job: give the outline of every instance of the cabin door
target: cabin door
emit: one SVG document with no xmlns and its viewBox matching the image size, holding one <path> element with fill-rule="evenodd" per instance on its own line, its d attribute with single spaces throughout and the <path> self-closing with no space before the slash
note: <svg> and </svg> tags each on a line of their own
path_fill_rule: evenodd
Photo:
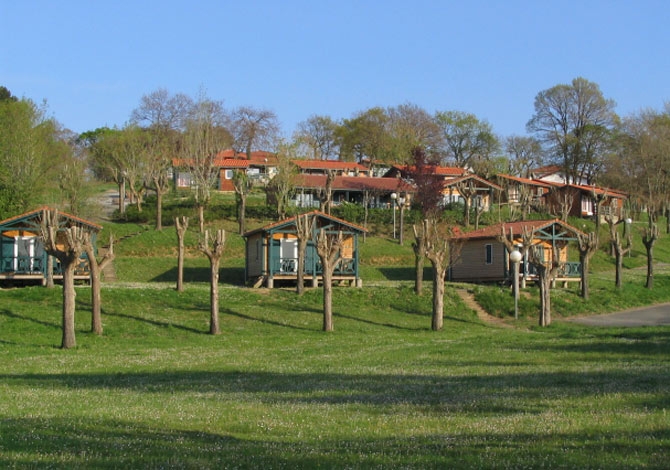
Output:
<svg viewBox="0 0 670 470">
<path fill-rule="evenodd" d="M 22 273 L 25 273 L 34 271 L 35 247 L 36 237 L 32 236 L 29 237 L 25 236 L 15 236 L 14 253 L 14 271 Z"/>
</svg>

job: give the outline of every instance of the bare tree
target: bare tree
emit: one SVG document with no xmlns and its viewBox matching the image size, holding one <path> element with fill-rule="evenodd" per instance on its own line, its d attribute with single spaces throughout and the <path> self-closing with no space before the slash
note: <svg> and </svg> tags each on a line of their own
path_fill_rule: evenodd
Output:
<svg viewBox="0 0 670 470">
<path fill-rule="evenodd" d="M 329 232 L 324 229 L 320 229 L 316 237 L 316 245 L 317 253 L 321 261 L 323 273 L 323 331 L 334 331 L 332 308 L 332 278 L 343 242 L 343 234 L 341 230 L 337 232 Z"/>
<path fill-rule="evenodd" d="M 189 218 L 185 216 L 180 217 L 175 217 L 175 225 L 178 242 L 178 254 L 177 277 L 177 281 L 176 288 L 177 292 L 183 292 L 184 257 L 185 248 L 184 241 L 185 235 L 188 228 Z"/>
<path fill-rule="evenodd" d="M 235 192 L 237 208 L 237 213 L 239 234 L 243 235 L 245 231 L 246 209 L 247 198 L 252 188 L 252 182 L 245 170 L 239 169 L 234 171 L 233 180 L 233 184 Z"/>
<path fill-rule="evenodd" d="M 647 256 L 647 265 L 646 288 L 649 289 L 653 289 L 654 280 L 653 251 L 654 246 L 659 236 L 659 230 L 650 213 L 649 215 L 649 222 L 643 233 L 642 240 L 646 250 Z"/>
<path fill-rule="evenodd" d="M 331 170 L 327 170 L 325 185 L 324 187 L 317 190 L 318 196 L 320 200 L 320 211 L 330 215 L 332 207 L 333 186 L 335 179 L 335 172 Z"/>
<path fill-rule="evenodd" d="M 232 118 L 231 127 L 234 139 L 233 145 L 236 150 L 244 152 L 249 159 L 252 151 L 274 148 L 279 132 L 279 125 L 277 117 L 273 111 L 265 109 L 257 109 L 252 107 L 244 106 L 235 109 L 232 114 Z"/>
<path fill-rule="evenodd" d="M 298 295 L 302 295 L 304 292 L 304 279 L 305 265 L 306 251 L 308 243 L 313 237 L 314 229 L 316 222 L 316 216 L 309 214 L 302 215 L 297 215 L 295 220 L 296 226 L 296 234 L 298 245 L 297 287 L 296 291 Z M 316 280 L 316 273 L 313 273 L 313 279 Z"/>
<path fill-rule="evenodd" d="M 286 217 L 290 202 L 295 190 L 298 172 L 297 167 L 292 161 L 295 156 L 295 146 L 281 143 L 277 155 L 277 172 L 270 182 L 267 188 L 268 194 L 272 196 L 276 204 L 278 220 L 282 220 Z"/>
<path fill-rule="evenodd" d="M 508 137 L 505 141 L 505 150 L 510 158 L 510 165 L 512 174 L 527 178 L 530 176 L 530 169 L 541 165 L 544 157 L 541 143 L 536 139 L 532 137 L 524 137 L 515 135 Z"/>
<path fill-rule="evenodd" d="M 592 232 L 588 234 L 579 233 L 577 234 L 581 268 L 581 295 L 585 300 L 589 300 L 589 278 L 590 260 L 597 250 L 599 245 L 599 241 L 598 232 Z"/>
<path fill-rule="evenodd" d="M 91 331 L 97 335 L 101 335 L 103 331 L 101 312 L 101 272 L 114 260 L 115 256 L 113 249 L 114 241 L 110 234 L 109 245 L 105 253 L 100 260 L 97 259 L 90 232 L 84 232 L 84 250 L 88 259 L 90 272 L 92 317 L 91 322 Z"/>
<path fill-rule="evenodd" d="M 208 258 L 210 262 L 210 334 L 215 335 L 220 334 L 219 319 L 219 301 L 218 296 L 219 268 L 220 260 L 223 254 L 225 243 L 225 230 L 217 230 L 216 236 L 210 247 L 210 235 L 209 230 L 206 230 L 200 244 L 200 249 Z"/>
<path fill-rule="evenodd" d="M 615 285 L 617 289 L 622 289 L 622 283 L 623 258 L 632 248 L 632 237 L 628 236 L 627 245 L 624 249 L 622 242 L 621 237 L 616 227 L 617 224 L 612 216 L 607 216 L 606 220 L 609 229 L 611 246 L 615 257 Z"/>
<path fill-rule="evenodd" d="M 557 274 L 559 269 L 558 254 L 556 245 L 552 247 L 552 255 L 549 260 L 544 258 L 544 249 L 542 245 L 535 245 L 530 248 L 528 253 L 529 261 L 536 270 L 538 277 L 538 282 L 540 293 L 540 307 L 539 326 L 548 326 L 551 322 L 551 285 Z M 535 238 L 535 232 L 532 237 Z"/>
<path fill-rule="evenodd" d="M 225 127 L 227 121 L 222 102 L 212 100 L 203 95 L 201 95 L 190 114 L 185 125 L 181 147 L 184 165 L 189 168 L 195 193 L 195 201 L 199 219 L 200 232 L 204 233 L 204 209 L 208 206 L 211 199 L 211 192 L 218 175 L 219 169 L 216 165 L 216 156 L 219 151 L 230 146 L 231 140 L 230 134 Z"/>
<path fill-rule="evenodd" d="M 41 212 L 40 223 L 40 230 L 45 250 L 48 254 L 57 258 L 61 264 L 63 275 L 62 339 L 61 348 L 68 349 L 76 346 L 75 329 L 75 306 L 76 292 L 74 286 L 75 270 L 79 262 L 81 255 L 84 250 L 85 238 L 85 228 L 76 225 L 65 226 L 57 211 L 45 210 Z"/>
<path fill-rule="evenodd" d="M 451 260 L 450 251 L 450 234 L 448 228 L 434 220 L 425 219 L 423 222 L 423 230 L 425 242 L 425 255 L 431 263 L 433 270 L 433 302 L 431 329 L 437 331 L 443 329 L 444 303 L 445 281 L 446 272 L 449 266 Z"/>
</svg>

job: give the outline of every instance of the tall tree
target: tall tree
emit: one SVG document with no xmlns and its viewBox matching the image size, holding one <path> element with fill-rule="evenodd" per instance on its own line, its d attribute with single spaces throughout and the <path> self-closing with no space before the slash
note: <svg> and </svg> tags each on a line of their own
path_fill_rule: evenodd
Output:
<svg viewBox="0 0 670 470">
<path fill-rule="evenodd" d="M 433 116 L 415 104 L 407 103 L 394 107 L 390 107 L 385 111 L 388 117 L 386 147 L 387 161 L 399 164 L 412 164 L 413 150 L 419 146 L 430 152 L 439 152 L 443 144 L 443 138 L 441 130 Z"/>
<path fill-rule="evenodd" d="M 489 123 L 478 119 L 474 114 L 458 111 L 436 112 L 435 119 L 442 132 L 445 145 L 444 151 L 447 161 L 463 168 L 470 167 L 477 173 L 480 167 L 485 167 L 488 161 L 499 149 L 499 143 Z"/>
<path fill-rule="evenodd" d="M 233 145 L 236 150 L 244 152 L 249 159 L 253 150 L 267 150 L 275 147 L 279 132 L 279 124 L 277 116 L 273 111 L 266 109 L 260 109 L 244 106 L 235 109 L 232 114 L 231 123 L 231 128 L 234 139 Z"/>
<path fill-rule="evenodd" d="M 26 211 L 45 201 L 51 188 L 56 187 L 58 173 L 57 168 L 68 149 L 58 138 L 59 125 L 55 120 L 46 118 L 46 107 L 39 107 L 29 100 L 15 100 L 7 98 L 0 101 L 0 217 Z"/>
<path fill-rule="evenodd" d="M 311 115 L 307 120 L 298 123 L 294 138 L 297 143 L 306 150 L 306 154 L 312 159 L 323 160 L 333 159 L 337 155 L 338 149 L 336 133 L 338 125 L 330 116 Z"/>
<path fill-rule="evenodd" d="M 356 161 L 360 163 L 366 160 L 372 161 L 377 160 L 388 161 L 388 128 L 389 118 L 384 109 L 379 107 L 375 107 L 358 113 L 350 119 L 344 119 L 342 123 L 336 130 L 340 152 L 340 159 L 347 161 Z"/>
<path fill-rule="evenodd" d="M 528 131 L 536 135 L 545 146 L 546 150 L 562 167 L 568 182 L 578 182 L 581 178 L 594 182 L 604 162 L 604 157 L 612 148 L 612 131 L 618 119 L 614 111 L 615 102 L 604 97 L 598 85 L 580 77 L 572 80 L 571 84 L 560 84 L 538 93 L 534 102 L 534 114 L 527 124 Z"/>
<path fill-rule="evenodd" d="M 541 142 L 533 137 L 521 136 L 512 135 L 505 140 L 505 150 L 510 158 L 510 172 L 515 175 L 526 178 L 530 177 L 530 170 L 541 165 L 543 161 L 544 156 Z"/>
<path fill-rule="evenodd" d="M 219 169 L 216 165 L 216 156 L 218 152 L 230 146 L 232 142 L 231 134 L 225 127 L 228 121 L 222 102 L 212 100 L 201 92 L 186 121 L 180 149 L 183 162 L 189 169 L 194 188 L 195 202 L 199 220 L 200 232 L 204 233 L 204 210 L 210 203 L 213 186 L 217 179 Z"/>
<path fill-rule="evenodd" d="M 444 185 L 443 180 L 435 175 L 439 160 L 435 154 L 428 155 L 422 147 L 415 147 L 412 153 L 412 164 L 409 168 L 409 176 L 416 188 L 414 200 L 420 211 L 422 219 L 437 220 L 440 216 Z M 421 294 L 423 287 L 423 273 L 425 257 L 425 234 L 422 224 L 418 227 L 414 227 L 415 242 L 412 244 L 415 256 L 415 291 L 417 295 Z"/>
</svg>

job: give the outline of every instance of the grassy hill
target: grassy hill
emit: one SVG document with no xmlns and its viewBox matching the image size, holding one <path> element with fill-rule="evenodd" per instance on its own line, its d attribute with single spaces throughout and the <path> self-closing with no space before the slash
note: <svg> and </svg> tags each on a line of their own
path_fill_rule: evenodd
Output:
<svg viewBox="0 0 670 470">
<path fill-rule="evenodd" d="M 321 333 L 321 291 L 312 289 L 299 298 L 291 290 L 241 289 L 242 239 L 233 233 L 236 223 L 229 218 L 211 223 L 228 229 L 227 251 L 222 264 L 221 336 L 208 335 L 209 308 L 206 261 L 194 248 L 198 235 L 190 233 L 186 292 L 174 292 L 175 234 L 171 226 L 159 233 L 139 224 L 104 224 L 118 239 L 117 282 L 102 287 L 104 336 L 90 334 L 89 289 L 77 288 L 77 349 L 59 351 L 61 303 L 59 289 L 29 288 L 0 290 L 0 468 L 541 468 L 666 468 L 669 455 L 670 335 L 667 327 L 630 328 L 593 328 L 562 321 L 560 317 L 621 306 L 620 302 L 656 301 L 669 286 L 667 272 L 657 275 L 657 288 L 645 300 L 638 254 L 631 257 L 624 292 L 615 294 L 605 252 L 596 266 L 592 302 L 582 303 L 574 290 L 554 290 L 557 321 L 547 328 L 536 327 L 535 292 L 531 287 L 522 294 L 523 317 L 514 324 L 504 304 L 511 299 L 507 288 L 466 286 L 498 309 L 512 327 L 505 328 L 481 322 L 450 286 L 446 293 L 444 331 L 430 332 L 430 289 L 419 298 L 411 291 L 412 248 L 399 246 L 384 235 L 369 237 L 363 246 L 364 289 L 336 288 L 333 299 L 335 332 Z"/>
</svg>

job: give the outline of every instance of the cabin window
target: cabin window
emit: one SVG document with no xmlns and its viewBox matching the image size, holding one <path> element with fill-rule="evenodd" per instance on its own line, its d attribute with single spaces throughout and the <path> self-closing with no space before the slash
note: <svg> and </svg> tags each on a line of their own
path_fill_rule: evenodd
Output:
<svg viewBox="0 0 670 470">
<path fill-rule="evenodd" d="M 493 245 L 491 244 L 486 244 L 485 247 L 485 256 L 486 264 L 489 265 L 493 263 Z"/>
<path fill-rule="evenodd" d="M 226 169 L 225 172 L 225 176 L 223 177 L 228 180 L 233 179 L 234 174 L 234 170 L 230 169 Z"/>
</svg>

